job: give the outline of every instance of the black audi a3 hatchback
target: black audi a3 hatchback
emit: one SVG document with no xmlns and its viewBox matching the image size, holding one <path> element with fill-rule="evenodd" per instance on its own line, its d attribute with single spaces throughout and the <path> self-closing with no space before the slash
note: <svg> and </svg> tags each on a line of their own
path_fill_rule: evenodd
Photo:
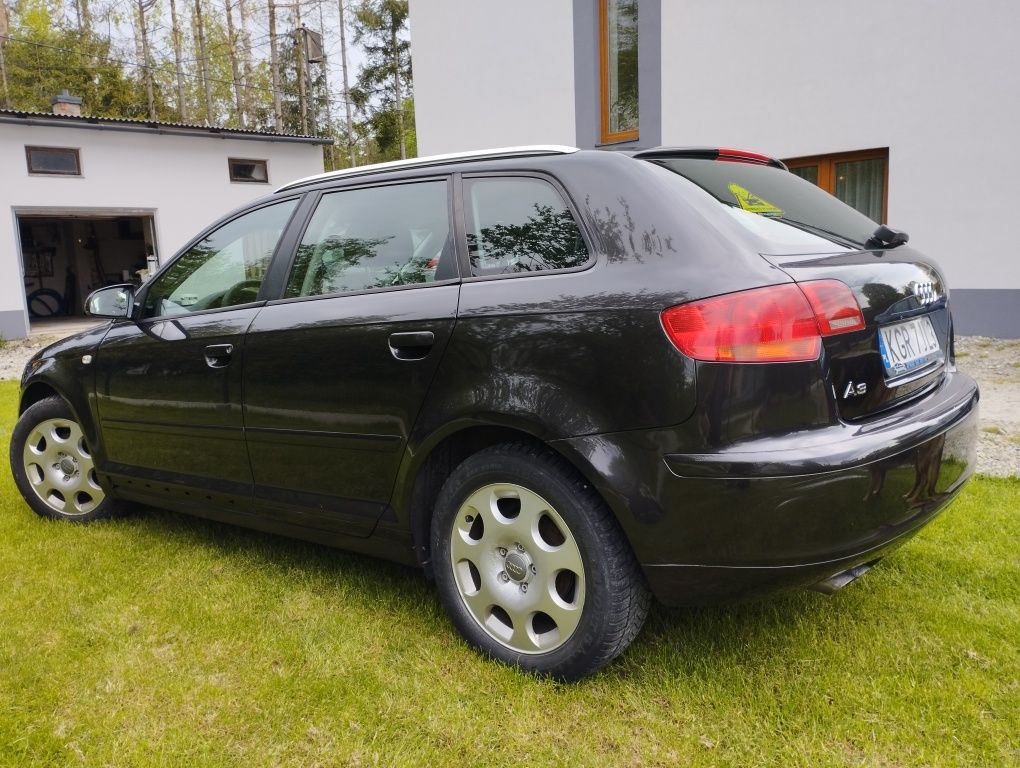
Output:
<svg viewBox="0 0 1020 768">
<path fill-rule="evenodd" d="M 88 298 L 89 312 L 110 322 L 50 346 L 27 364 L 11 451 L 13 474 L 28 504 L 42 516 L 85 522 L 114 515 L 129 501 L 153 505 L 422 566 L 433 578 L 450 619 L 469 643 L 499 660 L 564 679 L 584 677 L 619 655 L 640 631 L 652 597 L 673 606 L 736 598 L 785 587 L 810 586 L 833 592 L 865 571 L 943 510 L 973 472 L 978 390 L 955 366 L 949 289 L 936 263 L 906 245 L 906 234 L 877 224 L 764 156 L 737 150 L 662 148 L 628 154 L 557 147 L 529 147 L 428 158 L 334 172 L 295 182 L 211 225 L 142 286 L 108 286 Z"/>
</svg>

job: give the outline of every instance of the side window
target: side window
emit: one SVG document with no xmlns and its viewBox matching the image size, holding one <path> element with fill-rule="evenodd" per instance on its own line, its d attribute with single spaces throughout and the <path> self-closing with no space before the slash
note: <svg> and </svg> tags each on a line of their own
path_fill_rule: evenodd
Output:
<svg viewBox="0 0 1020 768">
<path fill-rule="evenodd" d="M 584 265 L 589 256 L 583 237 L 563 199 L 550 183 L 535 178 L 503 177 L 465 179 L 467 241 L 472 275 L 476 276 L 561 269 Z"/>
<path fill-rule="evenodd" d="M 457 276 L 450 230 L 447 181 L 443 180 L 366 188 L 323 194 L 300 244 L 286 290 L 286 297 L 313 296 L 427 282 Z"/>
<path fill-rule="evenodd" d="M 144 309 L 144 317 L 174 315 L 247 303 L 256 299 L 276 246 L 298 201 L 294 199 L 261 208 L 236 218 L 209 234 L 177 259 L 166 272 L 157 277 L 146 294 Z"/>
</svg>

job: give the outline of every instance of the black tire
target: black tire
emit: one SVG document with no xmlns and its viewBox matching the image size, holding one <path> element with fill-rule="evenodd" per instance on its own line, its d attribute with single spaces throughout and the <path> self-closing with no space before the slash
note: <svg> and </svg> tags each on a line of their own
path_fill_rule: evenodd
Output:
<svg viewBox="0 0 1020 768">
<path fill-rule="evenodd" d="M 26 300 L 30 315 L 37 318 L 47 318 L 66 314 L 66 307 L 63 296 L 55 290 L 47 288 L 41 288 L 27 295 Z"/>
<path fill-rule="evenodd" d="M 10 463 L 16 485 L 29 506 L 42 517 L 78 522 L 88 522 L 112 517 L 125 511 L 124 504 L 109 498 L 98 484 L 91 460 L 91 455 L 74 414 L 60 397 L 50 397 L 31 405 L 20 417 L 13 431 L 10 446 Z"/>
<path fill-rule="evenodd" d="M 562 458 L 541 446 L 515 443 L 493 446 L 468 458 L 453 471 L 440 492 L 431 526 L 432 564 L 441 600 L 454 626 L 470 644 L 495 659 L 527 671 L 570 681 L 588 676 L 620 655 L 638 634 L 648 613 L 651 597 L 639 567 L 616 520 L 597 492 Z M 545 613 L 527 596 L 530 588 L 536 601 L 556 609 Z M 584 570 L 578 575 L 572 571 L 574 561 Z"/>
</svg>

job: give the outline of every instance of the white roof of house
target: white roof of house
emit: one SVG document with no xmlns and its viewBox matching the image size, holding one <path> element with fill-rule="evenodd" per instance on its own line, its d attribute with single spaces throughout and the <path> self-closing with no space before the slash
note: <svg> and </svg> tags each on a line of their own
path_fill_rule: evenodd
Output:
<svg viewBox="0 0 1020 768">
<path fill-rule="evenodd" d="M 167 122 L 128 118 L 101 117 L 86 115 L 65 115 L 42 112 L 0 109 L 0 123 L 53 127 L 64 127 L 103 130 L 145 132 L 160 134 L 200 136 L 216 136 L 224 138 L 276 142 L 295 142 L 327 145 L 333 143 L 333 138 L 326 137 L 207 125 L 193 123 Z"/>
</svg>

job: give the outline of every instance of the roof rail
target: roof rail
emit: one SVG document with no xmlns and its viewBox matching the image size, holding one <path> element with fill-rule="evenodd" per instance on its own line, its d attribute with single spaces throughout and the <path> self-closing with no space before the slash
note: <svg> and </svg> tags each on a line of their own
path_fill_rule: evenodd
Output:
<svg viewBox="0 0 1020 768">
<path fill-rule="evenodd" d="M 279 187 L 276 192 L 287 190 L 321 181 L 368 175 L 406 168 L 416 168 L 455 162 L 463 162 L 482 159 L 567 154 L 578 152 L 579 148 L 560 145 L 529 145 L 492 149 L 478 150 L 421 157 L 387 162 L 327 172 L 299 179 Z"/>
</svg>

